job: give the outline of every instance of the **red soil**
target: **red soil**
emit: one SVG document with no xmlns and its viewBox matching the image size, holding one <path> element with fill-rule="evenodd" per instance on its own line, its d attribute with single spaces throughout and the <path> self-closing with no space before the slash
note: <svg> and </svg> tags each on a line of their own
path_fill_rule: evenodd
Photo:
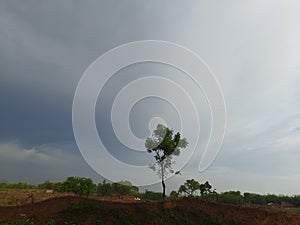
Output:
<svg viewBox="0 0 300 225">
<path fill-rule="evenodd" d="M 187 216 L 191 213 L 197 211 L 218 219 L 223 225 L 233 221 L 253 225 L 300 225 L 300 214 L 291 213 L 282 211 L 266 210 L 248 207 L 210 202 L 197 199 L 185 199 L 173 201 L 167 201 L 163 204 L 159 202 L 124 202 L 102 201 L 91 199 L 88 200 L 96 203 L 101 202 L 101 204 L 105 206 L 121 208 L 125 212 L 138 217 L 140 216 L 136 208 L 141 206 L 146 207 L 151 210 L 160 210 L 163 208 L 173 208 L 177 206 L 183 207 L 186 211 Z M 41 223 L 56 218 L 59 212 L 68 208 L 74 203 L 78 203 L 87 199 L 83 198 L 69 196 L 67 197 L 59 197 L 46 200 L 42 202 L 12 207 L 0 207 L 0 221 L 14 221 L 21 218 L 20 215 L 25 214 L 29 217 L 34 217 L 36 221 Z M 90 224 L 88 221 L 84 224 Z M 88 219 L 92 222 L 92 218 Z"/>
</svg>

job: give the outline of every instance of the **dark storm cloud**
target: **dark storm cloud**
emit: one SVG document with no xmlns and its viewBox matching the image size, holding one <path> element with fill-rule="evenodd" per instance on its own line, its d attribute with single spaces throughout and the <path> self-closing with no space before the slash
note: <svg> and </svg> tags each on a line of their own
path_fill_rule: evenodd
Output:
<svg viewBox="0 0 300 225">
<path fill-rule="evenodd" d="M 171 35 L 171 31 L 179 25 L 178 21 L 182 21 L 192 6 L 181 5 L 185 8 L 172 7 L 166 2 L 143 3 L 139 1 L 92 1 L 88 4 L 78 1 L 44 1 L 40 2 L 32 1 L 0 1 L 0 105 L 1 109 L 0 120 L 1 124 L 0 129 L 1 154 L 8 156 L 1 164 L 4 169 L 10 164 L 15 165 L 15 160 L 18 165 L 10 169 L 0 176 L 16 181 L 21 178 L 22 170 L 30 174 L 36 167 L 41 175 L 47 171 L 55 177 L 56 171 L 44 168 L 42 163 L 28 163 L 26 157 L 17 162 L 18 156 L 13 157 L 14 154 L 23 155 L 31 149 L 39 149 L 32 151 L 37 153 L 42 149 L 51 153 L 53 143 L 62 152 L 80 155 L 73 136 L 71 119 L 72 101 L 77 83 L 88 65 L 100 55 L 117 45 L 131 41 L 143 39 L 164 39 Z M 81 157 L 80 163 L 72 162 L 68 165 L 76 164 L 77 172 L 81 167 L 85 171 L 86 164 Z M 53 162 L 59 168 L 64 168 L 57 157 L 53 157 Z M 39 174 L 25 177 L 30 180 L 38 179 Z M 71 148 L 65 146 L 66 142 L 73 143 Z M 168 15 L 162 12 L 169 11 Z"/>
<path fill-rule="evenodd" d="M 94 2 L 87 4 L 77 1 L 54 2 L 18 1 L 3 1 L 1 5 L 0 24 L 1 28 L 0 57 L 1 116 L 2 124 L 0 128 L 1 139 L 17 138 L 30 145 L 39 144 L 56 140 L 72 139 L 71 116 L 71 109 L 72 99 L 77 83 L 85 69 L 95 58 L 116 45 L 131 40 L 157 36 L 168 33 L 169 29 L 162 29 L 173 20 L 176 21 L 182 19 L 182 13 L 178 14 L 179 9 L 171 7 L 168 16 L 159 13 L 168 7 L 168 4 L 142 4 L 137 1 L 125 2 L 110 1 Z M 161 18 L 155 16 L 158 12 Z"/>
</svg>

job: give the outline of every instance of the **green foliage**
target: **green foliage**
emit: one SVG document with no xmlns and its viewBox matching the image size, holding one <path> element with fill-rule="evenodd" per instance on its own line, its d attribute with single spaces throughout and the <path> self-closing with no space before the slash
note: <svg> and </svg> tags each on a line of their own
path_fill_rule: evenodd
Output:
<svg viewBox="0 0 300 225">
<path fill-rule="evenodd" d="M 296 206 L 296 207 L 300 207 L 300 195 L 296 195 L 289 198 L 291 199 L 287 200 Z"/>
<path fill-rule="evenodd" d="M 138 189 L 139 191 L 138 187 L 134 186 L 129 182 L 127 181 L 123 181 L 116 183 L 107 183 L 104 179 L 103 183 L 99 183 L 97 187 L 97 192 L 98 196 L 110 196 L 114 194 L 118 195 L 122 195 L 122 196 L 126 195 L 135 196 L 139 196 Z"/>
<path fill-rule="evenodd" d="M 199 188 L 201 196 L 206 195 L 212 193 L 211 189 L 212 187 L 207 180 L 204 184 L 200 184 L 200 187 Z"/>
<path fill-rule="evenodd" d="M 145 146 L 148 152 L 150 153 L 154 152 L 155 154 L 154 158 L 158 164 L 161 163 L 168 158 L 170 158 L 174 155 L 178 156 L 180 153 L 180 149 L 186 148 L 188 144 L 188 143 L 185 138 L 181 139 L 180 138 L 180 133 L 178 132 L 174 135 L 173 136 L 174 131 L 168 128 L 161 124 L 158 124 L 156 130 L 155 129 L 151 137 L 146 139 Z"/>
<path fill-rule="evenodd" d="M 48 180 L 44 181 L 46 182 L 37 185 L 38 189 L 54 189 L 56 184 L 57 183 L 51 182 Z"/>
<path fill-rule="evenodd" d="M 54 191 L 57 192 L 65 192 L 65 188 L 63 183 L 61 182 L 55 182 L 53 188 Z"/>
<path fill-rule="evenodd" d="M 194 180 L 195 179 L 190 179 L 192 180 L 186 180 L 186 182 L 182 185 L 180 186 L 178 191 L 181 195 L 194 196 L 195 192 L 200 189 L 200 184 L 199 182 Z"/>
<path fill-rule="evenodd" d="M 226 192 L 223 193 L 219 194 L 218 193 L 217 200 L 218 202 L 234 204 L 242 204 L 244 203 L 244 199 L 240 192 L 241 191 L 230 191 Z"/>
<path fill-rule="evenodd" d="M 281 195 L 277 195 L 271 194 L 263 195 L 252 193 L 244 193 L 244 200 L 246 204 L 250 204 L 265 205 L 269 203 L 272 203 L 279 204 L 282 202 L 287 202 L 292 204 L 296 207 L 300 207 L 300 195 L 288 196 Z"/>
<path fill-rule="evenodd" d="M 247 203 L 254 204 L 267 204 L 266 200 L 266 196 L 261 195 L 252 193 L 244 193 L 244 201 L 247 205 Z"/>
<path fill-rule="evenodd" d="M 163 196 L 162 196 L 163 194 L 162 193 L 150 191 L 146 190 L 145 193 L 141 193 L 140 196 L 141 199 L 146 200 L 161 200 Z"/>
<path fill-rule="evenodd" d="M 139 188 L 135 186 L 131 186 L 131 195 L 138 197 L 140 193 L 139 192 Z"/>
<path fill-rule="evenodd" d="M 174 191 L 171 191 L 169 196 L 171 199 L 175 199 L 179 198 L 179 196 L 178 192 L 177 192 L 173 190 Z"/>
<path fill-rule="evenodd" d="M 158 124 L 156 130 L 155 129 L 151 137 L 146 139 L 145 146 L 149 154 L 150 153 L 154 153 L 155 162 L 150 168 L 157 172 L 159 176 L 160 176 L 162 180 L 163 194 L 163 199 L 165 196 L 165 184 L 164 180 L 168 173 L 173 173 L 172 166 L 172 156 L 177 156 L 180 154 L 180 150 L 187 147 L 188 143 L 185 138 L 181 139 L 180 133 L 178 132 L 174 135 L 174 131 L 168 128 L 161 124 Z"/>
<path fill-rule="evenodd" d="M 125 195 L 130 195 L 131 193 L 131 186 L 127 185 L 125 185 L 118 183 L 114 183 L 110 186 L 112 186 L 112 190 L 114 194 Z"/>
<path fill-rule="evenodd" d="M 283 200 L 281 196 L 277 196 L 273 194 L 268 194 L 264 196 L 265 202 L 270 202 L 277 203 L 281 201 L 282 200 Z"/>
<path fill-rule="evenodd" d="M 111 196 L 113 193 L 112 188 L 110 183 L 106 183 L 105 179 L 102 184 L 100 182 L 97 187 L 97 192 L 98 196 Z"/>
<path fill-rule="evenodd" d="M 30 189 L 35 188 L 35 185 L 30 184 L 26 182 L 12 183 L 6 183 L 2 182 L 1 184 L 0 182 L 0 189 L 16 189 L 20 190 L 24 189 L 26 190 Z"/>
<path fill-rule="evenodd" d="M 62 185 L 60 188 L 65 192 L 71 192 L 77 195 L 82 196 L 88 196 L 93 192 L 95 192 L 96 188 L 96 186 L 90 178 L 78 177 L 68 177 L 62 184 Z"/>
<path fill-rule="evenodd" d="M 15 184 L 0 182 L 0 190 L 15 188 L 13 189 L 23 190 L 35 188 L 44 189 L 51 189 L 57 192 L 72 192 L 81 196 L 88 196 L 93 193 L 96 193 L 100 196 L 110 196 L 114 194 L 121 195 L 128 195 L 138 197 L 144 200 L 160 200 L 163 196 L 163 194 L 146 190 L 146 193 L 139 193 L 139 188 L 134 186 L 128 181 L 121 181 L 117 183 L 108 183 L 105 181 L 97 186 L 94 184 L 90 178 L 78 177 L 69 177 L 63 182 L 51 182 L 47 180 L 43 183 L 36 185 L 32 185 L 25 182 L 20 182 Z M 196 196 L 201 195 L 201 198 L 208 200 L 225 203 L 238 204 L 245 204 L 266 205 L 269 203 L 279 204 L 283 202 L 287 202 L 292 204 L 296 207 L 300 207 L 300 195 L 289 196 L 269 194 L 265 195 L 245 192 L 247 193 L 242 194 L 238 191 L 230 191 L 222 193 L 216 193 L 212 188 L 208 181 L 202 184 L 192 178 L 180 186 L 178 192 L 174 191 L 170 192 L 170 198 L 173 199 L 179 198 L 179 196 Z M 16 203 L 7 198 L 3 198 L 1 202 L 12 206 Z M 159 127 L 154 133 L 159 134 L 163 133 L 163 127 Z M 159 139 L 163 141 L 163 138 Z M 168 136 L 170 137 L 170 132 Z"/>
<path fill-rule="evenodd" d="M 186 196 L 191 197 L 197 195 L 197 193 L 198 191 L 201 195 L 202 196 L 212 193 L 211 189 L 212 187 L 207 180 L 205 183 L 201 184 L 197 181 L 193 179 L 189 179 L 191 180 L 186 180 L 186 182 L 182 185 L 179 188 L 178 193 L 183 196 Z"/>
</svg>

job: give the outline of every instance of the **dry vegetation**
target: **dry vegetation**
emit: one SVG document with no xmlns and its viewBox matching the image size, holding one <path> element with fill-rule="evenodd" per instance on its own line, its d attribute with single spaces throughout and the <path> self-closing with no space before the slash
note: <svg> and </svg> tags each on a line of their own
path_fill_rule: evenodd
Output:
<svg viewBox="0 0 300 225">
<path fill-rule="evenodd" d="M 56 197 L 60 197 L 73 195 L 74 194 L 62 193 L 46 193 L 46 190 L 32 189 L 20 189 L 22 190 L 14 189 L 6 189 L 4 190 L 0 190 L 0 206 L 18 206 L 26 204 L 30 204 L 46 200 L 50 198 Z"/>
</svg>

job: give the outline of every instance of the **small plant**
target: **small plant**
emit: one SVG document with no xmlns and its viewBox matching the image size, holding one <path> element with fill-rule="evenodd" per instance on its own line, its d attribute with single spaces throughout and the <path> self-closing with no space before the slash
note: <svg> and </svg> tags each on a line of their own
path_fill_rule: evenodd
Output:
<svg viewBox="0 0 300 225">
<path fill-rule="evenodd" d="M 46 225 L 55 225 L 55 221 L 53 219 L 49 221 L 48 221 Z"/>
<path fill-rule="evenodd" d="M 67 225 L 80 225 L 82 224 L 74 221 L 65 221 L 64 224 Z"/>
<path fill-rule="evenodd" d="M 23 219 L 19 220 L 18 220 L 14 222 L 1 222 L 0 220 L 0 225 L 36 225 L 36 223 L 35 223 L 33 218 L 28 218 L 26 214 L 20 214 L 20 217 Z"/>
</svg>

